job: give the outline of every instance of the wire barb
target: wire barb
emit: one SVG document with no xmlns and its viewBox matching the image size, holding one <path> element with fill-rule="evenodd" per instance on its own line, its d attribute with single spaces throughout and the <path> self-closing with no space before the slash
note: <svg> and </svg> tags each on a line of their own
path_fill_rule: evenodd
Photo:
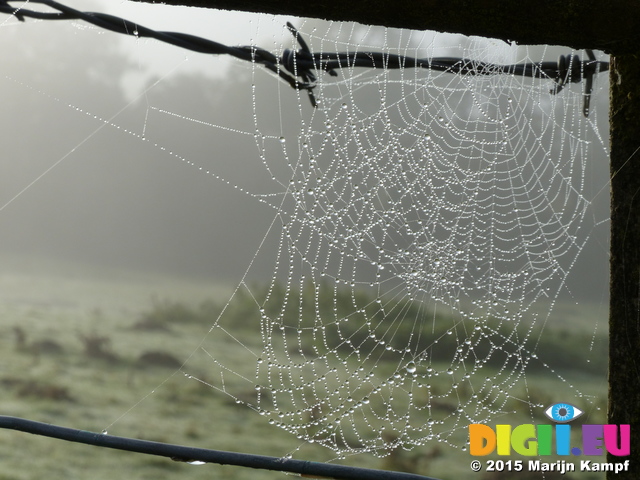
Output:
<svg viewBox="0 0 640 480">
<path fill-rule="evenodd" d="M 318 107 L 313 91 L 317 83 L 316 71 L 323 71 L 332 76 L 338 76 L 337 69 L 357 67 L 396 69 L 405 68 L 424 68 L 462 75 L 486 75 L 509 74 L 535 78 L 552 79 L 556 84 L 550 93 L 559 94 L 567 83 L 578 83 L 585 80 L 583 115 L 588 116 L 594 76 L 609 69 L 609 63 L 596 60 L 592 50 L 586 50 L 588 60 L 583 61 L 575 54 L 560 56 L 558 62 L 547 62 L 499 65 L 463 58 L 447 57 L 434 58 L 430 60 L 378 52 L 334 53 L 313 53 L 296 28 L 288 21 L 287 26 L 300 48 L 296 51 L 286 49 L 280 58 L 257 46 L 242 46 L 230 47 L 214 41 L 188 34 L 153 30 L 122 18 L 102 13 L 79 11 L 52 0 L 30 0 L 29 5 L 42 3 L 56 12 L 42 12 L 9 5 L 16 0 L 0 0 L 0 13 L 11 14 L 23 23 L 26 17 L 47 20 L 59 20 L 78 19 L 117 33 L 139 37 L 147 37 L 200 53 L 219 55 L 229 55 L 241 60 L 253 62 L 261 65 L 285 81 L 294 89 L 307 91 L 312 107 Z"/>
<path fill-rule="evenodd" d="M 561 55 L 558 60 L 557 67 L 557 74 L 554 80 L 556 84 L 550 93 L 555 94 L 559 94 L 568 83 L 576 83 L 585 80 L 585 87 L 583 97 L 583 113 L 586 118 L 589 114 L 590 100 L 593 89 L 594 77 L 597 73 L 608 70 L 609 64 L 605 62 L 598 62 L 592 49 L 585 50 L 588 60 L 582 62 L 579 56 L 574 54 L 565 55 Z"/>
</svg>

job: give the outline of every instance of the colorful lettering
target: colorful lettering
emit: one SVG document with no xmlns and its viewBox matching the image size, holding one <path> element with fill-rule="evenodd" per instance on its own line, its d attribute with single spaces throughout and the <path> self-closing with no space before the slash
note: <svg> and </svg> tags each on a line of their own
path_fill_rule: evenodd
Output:
<svg viewBox="0 0 640 480">
<path fill-rule="evenodd" d="M 575 455 L 586 455 L 595 456 L 609 453 L 616 456 L 630 456 L 630 425 L 625 424 L 621 425 L 582 425 L 582 446 L 571 446 L 571 426 L 567 424 L 560 424 L 552 425 L 544 424 L 540 425 L 524 424 L 514 427 L 504 424 L 495 426 L 495 430 L 486 424 L 470 424 L 469 429 L 469 451 L 472 456 L 484 456 L 494 453 L 501 456 L 509 456 L 512 451 L 523 456 L 545 456 L 554 453 L 564 456 Z M 555 439 L 555 450 L 553 447 Z"/>
<path fill-rule="evenodd" d="M 606 450 L 611 454 L 617 456 L 626 456 L 630 455 L 630 425 L 626 424 L 620 425 L 603 425 L 604 435 L 604 441 Z M 619 439 L 619 445 L 618 442 L 618 437 L 617 433 L 618 427 L 620 432 Z"/>
<path fill-rule="evenodd" d="M 487 425 L 481 424 L 469 424 L 470 441 L 469 448 L 471 456 L 483 456 L 488 455 L 493 452 L 496 446 L 496 435 L 492 428 Z"/>
</svg>

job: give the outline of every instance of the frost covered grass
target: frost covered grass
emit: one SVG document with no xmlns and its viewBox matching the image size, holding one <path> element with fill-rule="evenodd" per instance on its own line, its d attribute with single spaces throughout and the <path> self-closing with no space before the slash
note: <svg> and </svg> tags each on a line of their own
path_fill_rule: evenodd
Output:
<svg viewBox="0 0 640 480">
<path fill-rule="evenodd" d="M 206 288 L 193 282 L 134 276 L 114 276 L 89 279 L 80 274 L 62 277 L 3 276 L 2 280 L 0 339 L 0 413 L 92 431 L 107 429 L 110 434 L 216 449 L 280 456 L 295 451 L 295 457 L 326 462 L 334 457 L 329 451 L 302 444 L 290 434 L 267 424 L 266 419 L 199 381 L 188 379 L 179 368 L 207 332 L 230 289 L 210 285 Z M 193 466 L 158 458 L 67 443 L 11 431 L 0 431 L 0 479 L 127 478 L 135 479 L 202 478 L 233 478 L 240 479 L 283 478 L 283 474 L 215 465 Z M 409 451 L 400 450 L 382 459 L 364 455 L 348 457 L 343 463 L 372 468 L 411 471 L 448 480 L 468 476 L 468 453 L 435 443 Z M 580 371 L 568 369 L 566 376 L 577 389 L 600 398 L 587 413 L 591 424 L 604 422 L 606 379 L 597 369 Z M 558 335 L 544 335 L 551 343 L 538 345 L 538 352 L 556 351 L 559 337 L 570 354 L 584 352 L 584 338 L 593 334 L 593 327 L 565 329 L 564 324 L 574 326 L 580 323 L 567 318 L 565 322 L 557 322 Z M 554 383 L 545 370 L 527 373 L 528 395 L 543 405 L 556 401 Z M 247 316 L 251 308 L 242 297 L 228 314 L 238 314 L 237 332 L 246 332 L 255 322 Z M 508 423 L 532 423 L 532 412 L 527 406 L 514 401 Z M 232 363 L 237 347 L 224 342 L 206 344 Z M 189 364 L 188 371 L 206 382 L 209 374 L 206 362 Z M 576 306 L 562 310 L 580 318 L 585 314 Z M 593 362 L 605 362 L 599 349 L 593 355 Z M 448 379 L 435 379 L 432 386 L 436 389 Z M 534 421 L 545 422 L 544 418 L 534 411 Z M 601 477 L 580 475 L 583 480 Z"/>
</svg>

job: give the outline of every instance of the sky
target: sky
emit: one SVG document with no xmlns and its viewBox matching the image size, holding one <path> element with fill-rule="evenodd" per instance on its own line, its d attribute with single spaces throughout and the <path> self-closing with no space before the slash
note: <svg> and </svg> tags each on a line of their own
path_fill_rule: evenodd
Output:
<svg viewBox="0 0 640 480">
<path fill-rule="evenodd" d="M 213 58 L 149 40 L 125 38 L 79 22 L 41 22 L 28 20 L 23 24 L 8 18 L 0 20 L 0 37 L 11 48 L 4 53 L 0 117 L 4 141 L 0 165 L 0 257 L 57 260 L 237 282 L 252 261 L 259 277 L 269 278 L 273 271 L 273 243 L 261 247 L 264 253 L 253 259 L 274 219 L 272 210 L 241 190 L 269 193 L 268 180 L 251 133 L 255 130 L 251 83 L 266 92 L 259 106 L 261 129 L 269 135 L 295 137 L 299 124 L 282 117 L 286 111 L 308 116 L 307 105 L 297 106 L 295 93 L 268 74 L 226 58 Z M 257 44 L 274 51 L 291 44 L 284 24 L 289 20 L 306 32 L 329 27 L 319 22 L 301 19 L 139 3 L 140 2 L 68 1 L 70 6 L 118 15 L 155 29 L 185 32 L 232 45 Z M 606 297 L 607 228 L 605 223 L 596 228 L 576 266 L 576 297 Z M 587 179 L 596 218 L 607 218 L 606 158 L 597 158 Z M 459 42 L 459 36 L 439 36 L 440 46 L 426 41 L 427 52 L 447 54 L 447 42 Z M 596 98 L 604 131 L 607 98 Z M 554 60 L 562 49 L 531 50 Z M 378 30 L 365 36 L 367 43 L 386 38 Z M 220 178 L 200 172 L 198 165 L 215 172 Z M 487 48 L 509 48 L 488 40 Z M 357 28 L 356 37 L 368 29 Z M 338 35 L 351 34 L 346 27 Z"/>
</svg>

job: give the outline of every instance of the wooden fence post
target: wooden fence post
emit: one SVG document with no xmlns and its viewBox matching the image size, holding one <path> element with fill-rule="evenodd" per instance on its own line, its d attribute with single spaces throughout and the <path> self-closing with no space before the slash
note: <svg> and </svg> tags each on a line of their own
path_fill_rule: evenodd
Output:
<svg viewBox="0 0 640 480">
<path fill-rule="evenodd" d="M 613 55 L 611 59 L 610 83 L 610 153 L 611 191 L 610 287 L 609 348 L 609 394 L 608 423 L 613 424 L 631 424 L 631 456 L 623 459 L 630 459 L 630 471 L 616 474 L 609 472 L 607 478 L 620 480 L 637 479 L 640 472 L 640 444 L 637 439 L 640 432 L 640 49 L 638 54 Z M 619 457 L 610 456 L 608 462 L 620 461 Z"/>
</svg>

